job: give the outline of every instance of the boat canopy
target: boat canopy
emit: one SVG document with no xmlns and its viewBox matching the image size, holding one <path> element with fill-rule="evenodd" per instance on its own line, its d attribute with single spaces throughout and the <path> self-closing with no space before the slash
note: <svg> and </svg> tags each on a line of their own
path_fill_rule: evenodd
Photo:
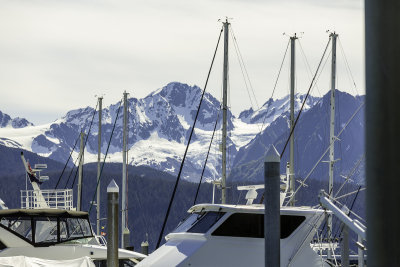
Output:
<svg viewBox="0 0 400 267">
<path fill-rule="evenodd" d="M 92 230 L 89 221 L 88 212 L 83 212 L 62 210 L 50 209 L 37 209 L 33 210 L 13 209 L 7 210 L 0 210 L 0 227 L 9 231 L 13 234 L 33 245 L 40 247 L 54 245 L 58 243 L 70 242 L 74 240 L 89 238 L 93 237 Z"/>
</svg>

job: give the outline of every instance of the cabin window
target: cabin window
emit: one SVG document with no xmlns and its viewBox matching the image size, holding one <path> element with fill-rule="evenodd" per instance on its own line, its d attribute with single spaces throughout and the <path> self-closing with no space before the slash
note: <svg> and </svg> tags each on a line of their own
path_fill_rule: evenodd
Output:
<svg viewBox="0 0 400 267">
<path fill-rule="evenodd" d="M 89 223 L 86 219 L 76 218 L 67 218 L 60 221 L 60 226 L 62 230 L 62 233 L 66 234 L 66 239 L 72 239 L 86 237 L 92 236 L 91 229 Z"/>
<path fill-rule="evenodd" d="M 283 215 L 282 215 L 280 216 L 281 224 L 280 222 L 281 227 L 281 231 L 280 238 L 283 239 L 287 238 L 288 237 L 304 222 L 305 218 L 304 216 Z"/>
<path fill-rule="evenodd" d="M 40 243 L 46 243 L 50 242 L 53 243 L 57 242 L 57 233 L 58 235 L 57 226 L 57 218 L 54 218 L 44 217 L 42 218 L 36 218 L 35 221 L 35 242 L 39 244 Z"/>
<path fill-rule="evenodd" d="M 185 232 L 191 228 L 197 221 L 198 217 L 199 214 L 194 213 L 189 216 L 182 222 L 181 222 L 173 232 L 174 233 Z"/>
<path fill-rule="evenodd" d="M 67 224 L 66 223 L 65 219 L 61 218 L 60 221 L 60 241 L 64 241 L 68 240 Z"/>
<path fill-rule="evenodd" d="M 217 228 L 211 235 L 218 236 L 226 236 L 241 237 L 264 238 L 264 214 L 254 214 L 238 213 L 234 213 Z"/>
<path fill-rule="evenodd" d="M 2 217 L 0 221 L 1 224 L 6 228 L 16 233 L 20 236 L 29 240 L 30 241 L 32 241 L 32 233 L 31 220 L 30 218 L 22 217 Z"/>
<path fill-rule="evenodd" d="M 264 238 L 264 214 L 238 213 L 234 213 L 217 228 L 212 234 L 214 236 L 226 236 L 239 237 L 260 238 Z M 303 216 L 281 215 L 281 232 L 280 236 L 282 240 L 283 239 L 289 237 L 302 223 L 306 218 Z"/>
<path fill-rule="evenodd" d="M 172 232 L 176 233 L 181 232 L 203 233 L 207 232 L 225 213 L 219 212 L 203 212 L 201 213 L 194 213 L 192 214 Z"/>
<path fill-rule="evenodd" d="M 188 230 L 188 232 L 197 233 L 206 233 L 222 216 L 226 213 L 218 212 L 208 212 L 204 214 L 200 214 L 199 213 L 197 222 Z"/>
<path fill-rule="evenodd" d="M 35 246 L 46 246 L 50 244 L 56 244 L 56 243 L 85 238 L 93 236 L 89 222 L 87 218 L 76 218 L 49 216 L 31 216 L 27 215 L 21 216 L 8 216 L 0 217 L 0 226 L 12 232 Z"/>
<path fill-rule="evenodd" d="M 8 247 L 3 243 L 0 241 L 0 251 L 6 248 Z"/>
</svg>

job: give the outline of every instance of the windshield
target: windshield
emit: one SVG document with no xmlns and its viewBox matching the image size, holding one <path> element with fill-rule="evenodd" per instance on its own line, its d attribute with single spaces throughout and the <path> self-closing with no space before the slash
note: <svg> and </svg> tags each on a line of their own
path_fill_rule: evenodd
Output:
<svg viewBox="0 0 400 267">
<path fill-rule="evenodd" d="M 206 233 L 222 216 L 226 213 L 220 212 L 203 212 L 199 213 L 193 213 L 172 232 L 174 233 L 184 232 L 201 233 Z"/>
<path fill-rule="evenodd" d="M 79 239 L 89 238 L 93 236 L 91 228 L 89 223 L 88 218 L 70 217 L 38 216 L 21 215 L 17 216 L 11 216 L 5 216 L 0 218 L 0 225 L 16 235 L 34 245 L 43 246 Z"/>
</svg>

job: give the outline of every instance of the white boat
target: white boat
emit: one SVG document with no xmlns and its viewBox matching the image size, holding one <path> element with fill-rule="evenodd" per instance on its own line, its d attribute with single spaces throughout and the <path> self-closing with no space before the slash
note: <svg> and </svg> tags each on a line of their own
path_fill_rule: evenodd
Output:
<svg viewBox="0 0 400 267">
<path fill-rule="evenodd" d="M 107 247 L 100 244 L 94 235 L 89 220 L 88 212 L 61 210 L 63 209 L 7 209 L 5 210 L 0 210 L 0 257 L 23 256 L 52 260 L 70 260 L 85 257 L 90 257 L 97 266 L 105 266 L 107 257 Z M 119 258 L 123 266 L 133 266 L 146 256 L 139 253 L 122 249 L 119 249 Z"/>
<path fill-rule="evenodd" d="M 229 23 L 227 19 L 223 24 L 224 30 L 224 82 L 222 152 L 221 204 L 201 204 L 193 206 L 189 210 L 190 216 L 172 232 L 165 237 L 166 243 L 160 247 L 137 265 L 140 266 L 220 266 L 265 266 L 265 242 L 264 227 L 265 205 L 252 203 L 257 196 L 256 190 L 265 187 L 256 185 L 237 188 L 241 190 L 249 190 L 246 196 L 247 205 L 226 205 L 226 113 L 227 107 L 226 102 L 228 43 L 228 31 Z M 318 231 L 322 222 L 328 218 L 328 230 L 331 237 L 331 221 L 332 212 L 348 227 L 356 232 L 361 238 L 365 239 L 365 227 L 357 221 L 350 218 L 330 201 L 331 195 L 327 198 L 321 193 L 320 200 L 325 209 L 295 206 L 295 184 L 293 166 L 293 135 L 289 138 L 291 142 L 290 161 L 287 166 L 287 174 L 281 180 L 280 217 L 280 266 L 306 267 L 329 266 L 338 266 L 339 261 L 334 254 L 339 245 L 331 240 L 325 246 L 321 244 Z M 293 134 L 294 122 L 294 103 L 291 103 L 291 116 L 290 129 Z M 334 160 L 333 146 L 331 143 L 330 165 L 332 168 Z M 359 252 L 359 266 L 363 266 L 364 259 L 363 252 Z M 291 75 L 292 91 L 290 95 L 294 95 L 294 75 Z M 334 124 L 331 120 L 331 139 L 334 143 L 333 128 Z M 331 190 L 333 173 L 330 168 L 330 182 L 329 187 Z M 290 37 L 293 49 L 296 36 Z M 292 70 L 294 67 L 294 53 L 292 53 Z M 316 235 L 319 240 L 318 244 L 313 240 Z M 338 36 L 334 33 L 330 35 L 333 39 Z M 287 206 L 282 205 L 287 199 Z M 333 92 L 336 84 L 333 84 Z M 276 151 L 278 160 L 280 158 Z"/>
<path fill-rule="evenodd" d="M 23 153 L 20 154 L 23 162 L 33 190 L 21 190 L 21 209 L 4 209 L 0 210 L 0 257 L 24 256 L 50 260 L 71 260 L 84 257 L 88 257 L 94 262 L 96 266 L 106 266 L 107 258 L 107 246 L 105 238 L 101 236 L 95 236 L 90 223 L 88 213 L 83 211 L 76 211 L 72 204 L 72 190 L 68 189 L 42 190 L 40 188 L 41 179 L 38 170 L 32 169 L 25 159 Z M 147 256 L 136 252 L 123 249 L 118 249 L 118 255 L 121 266 L 133 266 Z"/>
<path fill-rule="evenodd" d="M 166 243 L 141 262 L 137 266 L 251 266 L 265 266 L 264 261 L 264 205 L 234 205 L 212 204 L 202 204 L 191 207 L 188 212 L 192 214 L 171 233 L 166 236 Z M 281 207 L 281 266 L 327 266 L 324 261 L 310 246 L 310 242 L 324 218 L 324 211 L 307 207 Z"/>
</svg>

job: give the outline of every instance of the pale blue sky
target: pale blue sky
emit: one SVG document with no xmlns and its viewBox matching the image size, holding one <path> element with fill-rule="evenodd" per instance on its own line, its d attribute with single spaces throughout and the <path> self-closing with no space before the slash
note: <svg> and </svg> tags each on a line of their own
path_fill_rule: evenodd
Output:
<svg viewBox="0 0 400 267">
<path fill-rule="evenodd" d="M 312 70 L 316 68 L 324 47 L 328 40 L 327 29 L 338 31 L 359 93 L 364 94 L 364 20 L 363 1 L 291 0 L 248 1 L 208 0 L 199 1 L 181 0 L 158 1 L 64 0 L 0 0 L 0 110 L 13 116 L 25 117 L 36 124 L 50 122 L 60 117 L 71 109 L 87 106 L 94 106 L 96 101 L 95 95 L 104 94 L 104 104 L 108 105 L 119 100 L 126 89 L 132 96 L 140 98 L 172 81 L 176 81 L 203 86 L 221 25 L 217 20 L 226 16 L 233 17 L 232 26 L 248 70 L 259 105 L 270 97 L 287 41 L 283 33 L 305 32 L 300 41 Z M 231 42 L 230 67 L 231 106 L 235 114 L 251 106 Z M 338 61 L 339 75 L 338 88 L 354 94 L 355 90 L 346 72 L 342 55 L 338 49 Z M 304 93 L 310 81 L 300 49 L 297 53 L 298 74 L 297 79 L 298 91 Z M 219 54 L 209 85 L 210 92 L 219 99 L 222 73 L 221 57 Z M 275 97 L 286 95 L 288 91 L 288 67 L 285 66 Z M 328 91 L 329 61 L 318 84 L 320 94 Z"/>
</svg>

